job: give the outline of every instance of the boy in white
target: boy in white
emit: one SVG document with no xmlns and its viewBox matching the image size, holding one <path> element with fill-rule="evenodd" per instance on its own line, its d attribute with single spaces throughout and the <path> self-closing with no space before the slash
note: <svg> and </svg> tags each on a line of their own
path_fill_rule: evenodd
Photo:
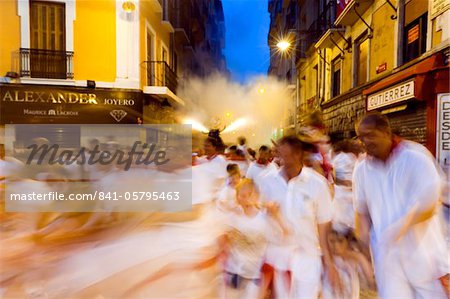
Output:
<svg viewBox="0 0 450 299">
<path fill-rule="evenodd" d="M 369 244 L 369 230 L 371 230 L 370 240 L 380 298 L 447 298 L 439 279 L 448 273 L 448 255 L 440 225 L 435 212 L 439 199 L 442 181 L 431 157 L 417 146 L 412 146 L 392 135 L 388 119 L 379 113 L 372 113 L 365 116 L 357 125 L 357 134 L 367 150 L 367 157 L 356 165 L 353 177 L 355 205 L 357 221 L 357 233 L 364 243 Z"/>
<path fill-rule="evenodd" d="M 258 155 L 258 159 L 256 162 L 252 162 L 249 167 L 245 176 L 245 177 L 254 180 L 256 180 L 262 175 L 270 171 L 278 170 L 274 163 L 270 163 L 271 152 L 270 148 L 264 145 L 262 145 L 259 149 Z"/>
<path fill-rule="evenodd" d="M 271 242 L 268 249 L 266 262 L 275 269 L 274 282 L 276 298 L 317 298 L 319 294 L 323 261 L 327 271 L 328 277 L 334 289 L 340 289 L 339 277 L 329 251 L 327 240 L 327 235 L 330 230 L 332 214 L 331 207 L 331 197 L 327 182 L 322 176 L 311 169 L 303 166 L 302 162 L 303 154 L 303 144 L 296 136 L 286 136 L 278 142 L 278 152 L 285 165 L 277 172 L 269 173 L 261 179 L 260 190 L 265 199 L 277 202 L 280 206 L 281 213 L 291 232 L 291 236 L 287 239 Z M 292 275 L 290 283 L 286 280 L 288 276 L 282 274 L 286 271 L 290 271 Z"/>
<path fill-rule="evenodd" d="M 231 213 L 227 214 L 229 218 L 227 222 L 228 229 L 227 238 L 229 246 L 228 252 L 228 256 L 225 268 L 228 287 L 226 291 L 226 298 L 245 298 L 252 299 L 261 297 L 261 290 L 259 286 L 261 279 L 261 268 L 263 264 L 267 245 L 267 234 L 274 229 L 281 228 L 281 232 L 284 227 L 279 216 L 277 206 L 268 202 L 264 207 L 259 203 L 259 196 L 252 180 L 248 179 L 244 179 L 236 186 L 236 201 L 237 205 Z M 275 223 L 278 223 L 278 227 L 274 227 Z"/>
</svg>

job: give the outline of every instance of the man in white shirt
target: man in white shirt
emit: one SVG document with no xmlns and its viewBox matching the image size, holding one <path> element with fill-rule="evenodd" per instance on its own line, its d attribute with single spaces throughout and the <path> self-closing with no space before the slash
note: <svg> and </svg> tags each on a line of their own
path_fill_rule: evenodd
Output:
<svg viewBox="0 0 450 299">
<path fill-rule="evenodd" d="M 278 152 L 285 165 L 278 171 L 269 173 L 261 179 L 259 185 L 260 191 L 264 199 L 276 202 L 280 205 L 280 212 L 292 232 L 283 238 L 275 239 L 269 243 L 266 262 L 274 268 L 274 282 L 276 298 L 318 298 L 321 282 L 322 262 L 334 288 L 339 289 L 339 278 L 328 248 L 327 235 L 330 229 L 332 216 L 331 205 L 331 197 L 327 182 L 322 176 L 311 169 L 303 166 L 303 144 L 296 136 L 287 136 L 278 142 Z M 285 275 L 284 271 L 290 271 L 292 275 L 290 283 L 286 281 L 289 276 Z M 290 290 L 286 289 L 290 284 Z"/>
<path fill-rule="evenodd" d="M 256 162 L 252 162 L 249 167 L 245 176 L 245 177 L 253 180 L 256 181 L 258 177 L 259 177 L 270 171 L 274 171 L 278 169 L 277 168 L 274 164 L 270 162 L 271 152 L 270 148 L 266 145 L 262 145 L 259 149 L 258 155 L 258 159 Z"/>
<path fill-rule="evenodd" d="M 357 125 L 357 134 L 367 150 L 367 157 L 356 165 L 353 177 L 357 233 L 363 242 L 371 245 L 379 294 L 381 298 L 447 298 L 439 279 L 448 273 L 448 254 L 436 210 L 439 200 L 442 180 L 431 156 L 418 146 L 411 146 L 408 141 L 403 141 L 393 135 L 387 118 L 379 113 L 369 113 Z"/>
</svg>

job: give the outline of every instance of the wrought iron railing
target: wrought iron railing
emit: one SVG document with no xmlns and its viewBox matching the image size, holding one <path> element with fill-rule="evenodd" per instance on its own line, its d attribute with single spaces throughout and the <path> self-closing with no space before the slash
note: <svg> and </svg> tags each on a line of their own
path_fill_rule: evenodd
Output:
<svg viewBox="0 0 450 299">
<path fill-rule="evenodd" d="M 150 86 L 164 86 L 168 87 L 171 91 L 175 93 L 178 86 L 178 79 L 175 73 L 165 61 L 146 61 L 147 75 L 147 84 Z"/>
<path fill-rule="evenodd" d="M 74 53 L 69 51 L 63 51 L 39 49 L 20 48 L 20 76 L 23 77 L 40 78 L 63 79 L 73 79 L 74 76 L 73 71 L 73 57 Z"/>
</svg>

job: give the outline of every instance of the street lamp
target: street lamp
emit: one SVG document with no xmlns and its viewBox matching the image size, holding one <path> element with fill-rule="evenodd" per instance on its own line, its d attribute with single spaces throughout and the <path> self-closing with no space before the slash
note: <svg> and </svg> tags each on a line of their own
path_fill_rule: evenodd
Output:
<svg viewBox="0 0 450 299">
<path fill-rule="evenodd" d="M 285 51 L 291 46 L 291 43 L 285 40 L 280 40 L 282 41 L 279 41 L 276 45 L 280 51 L 284 52 Z"/>
</svg>

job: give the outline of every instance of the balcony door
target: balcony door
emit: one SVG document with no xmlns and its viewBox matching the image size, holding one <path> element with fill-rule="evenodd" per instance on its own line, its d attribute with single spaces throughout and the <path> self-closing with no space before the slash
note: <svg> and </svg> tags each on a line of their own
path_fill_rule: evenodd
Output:
<svg viewBox="0 0 450 299">
<path fill-rule="evenodd" d="M 30 39 L 31 43 L 30 56 L 31 77 L 40 78 L 49 78 L 66 79 L 67 62 L 65 48 L 65 4 L 53 2 L 37 1 L 32 0 L 30 4 L 30 31 L 31 35 Z"/>
</svg>

